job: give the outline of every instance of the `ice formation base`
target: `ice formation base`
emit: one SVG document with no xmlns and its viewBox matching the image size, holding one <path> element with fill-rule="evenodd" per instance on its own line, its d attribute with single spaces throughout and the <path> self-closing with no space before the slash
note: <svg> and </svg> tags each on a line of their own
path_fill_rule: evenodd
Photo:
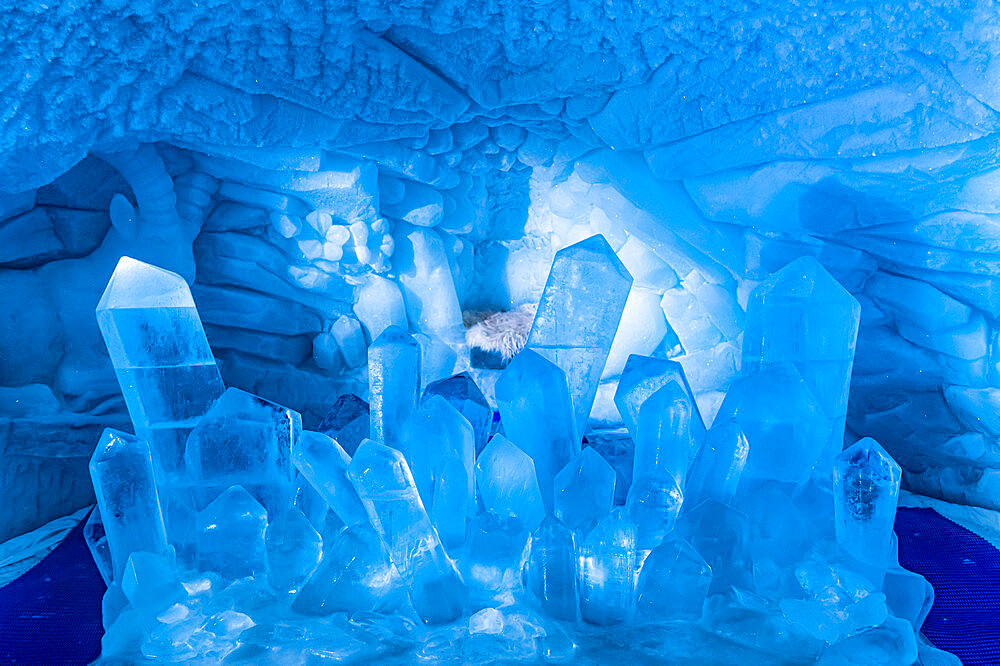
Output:
<svg viewBox="0 0 1000 666">
<path fill-rule="evenodd" d="M 892 529 L 902 470 L 877 442 L 867 437 L 842 451 L 846 400 L 860 313 L 858 302 L 813 259 L 794 260 L 751 293 L 744 336 L 744 368 L 707 429 L 681 365 L 660 355 L 628 357 L 614 398 L 628 430 L 586 430 L 587 420 L 634 278 L 599 234 L 557 252 L 525 348 L 502 370 L 476 370 L 431 383 L 424 371 L 429 361 L 468 371 L 468 352 L 452 339 L 413 335 L 388 320 L 367 351 L 371 397 L 339 396 L 319 431 L 303 430 L 299 413 L 243 391 L 222 386 L 189 288 L 181 276 L 126 257 L 119 261 L 97 315 L 137 434 L 106 430 L 89 464 L 98 504 L 85 533 L 105 581 L 103 660 L 124 662 L 331 663 L 642 662 L 888 664 L 951 663 L 918 637 L 934 593 L 925 579 L 898 566 Z M 392 313 L 392 297 L 371 295 L 372 312 Z M 491 382 L 497 411 L 479 388 L 479 382 Z"/>
</svg>

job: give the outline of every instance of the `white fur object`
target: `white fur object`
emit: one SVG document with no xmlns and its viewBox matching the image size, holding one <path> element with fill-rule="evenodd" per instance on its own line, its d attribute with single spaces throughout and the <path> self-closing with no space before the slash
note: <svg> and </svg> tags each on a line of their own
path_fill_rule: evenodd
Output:
<svg viewBox="0 0 1000 666">
<path fill-rule="evenodd" d="M 466 313 L 466 320 L 479 320 L 466 330 L 466 341 L 469 346 L 500 354 L 505 362 L 510 360 L 519 353 L 526 343 L 537 308 L 537 304 L 528 304 L 511 311 L 499 312 L 482 316 L 482 313 Z"/>
</svg>

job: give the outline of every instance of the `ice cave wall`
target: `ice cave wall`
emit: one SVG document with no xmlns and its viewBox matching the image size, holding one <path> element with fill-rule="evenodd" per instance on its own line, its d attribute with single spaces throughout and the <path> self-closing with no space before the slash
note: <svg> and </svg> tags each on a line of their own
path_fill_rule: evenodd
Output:
<svg viewBox="0 0 1000 666">
<path fill-rule="evenodd" d="M 863 316 L 852 385 L 848 437 L 874 435 L 899 459 L 911 489 L 1000 509 L 1000 280 L 1000 77 L 1000 13 L 993 2 L 544 2 L 170 2 L 8 3 L 0 11 L 0 110 L 0 498 L 0 540 L 90 501 L 86 462 L 101 427 L 129 425 L 92 311 L 119 255 L 130 253 L 188 277 L 226 381 L 299 409 L 314 425 L 339 391 L 365 391 L 362 345 L 385 322 L 406 319 L 413 330 L 438 338 L 455 337 L 464 311 L 512 309 L 536 300 L 554 250 L 595 232 L 604 233 L 637 279 L 601 391 L 607 396 L 628 352 L 679 356 L 708 415 L 737 371 L 745 297 L 760 278 L 802 253 L 815 256 L 862 301 Z M 614 422 L 613 407 L 599 396 L 594 421 Z"/>
</svg>

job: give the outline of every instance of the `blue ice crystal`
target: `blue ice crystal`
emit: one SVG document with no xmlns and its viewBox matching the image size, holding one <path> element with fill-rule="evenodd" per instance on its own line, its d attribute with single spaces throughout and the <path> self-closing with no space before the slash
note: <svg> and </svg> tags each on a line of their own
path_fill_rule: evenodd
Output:
<svg viewBox="0 0 1000 666">
<path fill-rule="evenodd" d="M 299 413 L 234 387 L 218 391 L 213 378 L 204 397 L 186 380 L 152 384 L 168 405 L 199 395 L 201 416 L 188 420 L 183 464 L 163 464 L 148 442 L 159 436 L 144 410 L 133 413 L 139 437 L 108 429 L 94 454 L 90 470 L 100 506 L 84 530 L 88 545 L 110 586 L 105 599 L 107 654 L 177 659 L 206 654 L 278 657 L 337 652 L 357 658 L 415 654 L 432 661 L 567 659 L 599 650 L 603 638 L 639 629 L 655 645 L 666 626 L 705 635 L 697 650 L 711 650 L 721 636 L 815 657 L 883 632 L 919 631 L 933 594 L 924 579 L 898 566 L 891 537 L 901 469 L 874 439 L 864 439 L 826 461 L 833 429 L 841 439 L 858 306 L 816 262 L 793 262 L 756 288 L 748 328 L 758 349 L 723 398 L 707 431 L 684 363 L 635 353 L 626 360 L 614 399 L 628 428 L 614 436 L 591 431 L 583 449 L 578 410 L 594 399 L 602 379 L 592 369 L 605 361 L 631 279 L 602 238 L 591 238 L 556 256 L 527 346 L 487 385 L 498 406 L 500 425 L 472 371 L 429 382 L 423 371 L 436 338 L 387 324 L 367 349 L 370 405 L 352 393 L 339 396 L 318 431 L 303 429 Z M 133 331 L 129 358 L 165 358 L 160 348 L 182 349 L 203 330 L 187 291 L 170 274 L 130 259 L 127 285 L 116 271 L 109 290 L 118 309 L 140 304 L 138 325 L 114 312 L 117 335 L 107 343 L 120 356 L 122 331 Z M 179 319 L 169 298 L 147 305 L 164 283 L 186 308 Z M 189 368 L 187 351 L 163 377 Z M 611 290 L 604 297 L 594 278 Z M 211 355 L 198 362 L 215 367 Z"/>
</svg>

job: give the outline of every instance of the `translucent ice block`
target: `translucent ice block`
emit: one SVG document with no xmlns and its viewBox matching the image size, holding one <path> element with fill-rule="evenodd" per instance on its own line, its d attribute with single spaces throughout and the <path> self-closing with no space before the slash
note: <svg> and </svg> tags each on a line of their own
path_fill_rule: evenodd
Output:
<svg viewBox="0 0 1000 666">
<path fill-rule="evenodd" d="M 834 468 L 834 505 L 837 542 L 843 550 L 863 563 L 877 568 L 879 580 L 888 564 L 891 553 L 890 547 L 901 480 L 901 468 L 873 438 L 864 438 L 836 456 Z"/>
<path fill-rule="evenodd" d="M 616 475 L 614 470 L 594 448 L 586 447 L 555 476 L 554 515 L 572 530 L 587 529 L 608 514 L 612 507 L 615 495 Z"/>
<path fill-rule="evenodd" d="M 453 405 L 471 424 L 475 435 L 475 451 L 477 455 L 485 446 L 491 432 L 493 423 L 493 411 L 482 392 L 468 373 L 463 373 L 435 382 L 427 386 L 424 392 L 424 400 L 434 395 L 439 395 Z"/>
<path fill-rule="evenodd" d="M 361 445 L 352 460 L 348 471 L 370 516 L 392 560 L 408 588 L 414 608 L 424 621 L 430 623 L 447 622 L 461 615 L 465 598 L 464 583 L 443 548 L 438 534 L 425 511 L 411 473 L 402 453 L 390 447 L 369 440 Z"/>
<path fill-rule="evenodd" d="M 701 442 L 705 435 L 705 425 L 681 364 L 675 361 L 633 354 L 629 356 L 621 375 L 615 394 L 615 402 L 623 421 L 634 439 L 637 435 L 640 408 L 649 397 L 668 384 L 675 384 L 681 388 L 689 400 L 691 415 L 691 431 L 695 442 Z"/>
<path fill-rule="evenodd" d="M 337 515 L 347 525 L 364 524 L 368 522 L 367 512 L 348 474 L 350 458 L 335 440 L 323 434 L 306 430 L 302 435 L 297 445 L 292 452 L 292 458 L 294 465 Z"/>
<path fill-rule="evenodd" d="M 643 563 L 638 582 L 637 613 L 649 619 L 686 620 L 696 620 L 701 616 L 702 606 L 713 578 L 711 568 L 690 544 L 680 539 L 669 539 L 652 550 Z"/>
<path fill-rule="evenodd" d="M 524 586 L 534 595 L 542 609 L 554 618 L 570 621 L 578 620 L 579 610 L 576 552 L 576 544 L 573 532 L 557 519 L 550 516 L 546 518 L 532 534 L 529 541 L 529 554 L 524 571 Z"/>
<path fill-rule="evenodd" d="M 495 392 L 505 436 L 532 459 L 545 509 L 551 511 L 553 499 L 552 491 L 554 477 L 580 449 L 580 441 L 576 433 L 572 403 L 563 370 L 532 350 L 524 350 L 510 362 L 497 381 Z"/>
<path fill-rule="evenodd" d="M 861 310 L 859 302 L 830 275 L 816 259 L 806 256 L 793 261 L 758 285 L 750 295 L 747 306 L 742 351 L 742 372 L 747 373 L 782 364 L 791 364 L 795 366 L 826 416 L 829 424 L 826 441 L 820 456 L 820 471 L 828 469 L 834 456 L 842 449 L 848 397 Z"/>
<path fill-rule="evenodd" d="M 90 461 L 89 468 L 113 566 L 111 579 L 119 582 L 130 554 L 136 552 L 163 553 L 167 547 L 164 521 L 160 503 L 149 445 L 143 440 L 113 429 L 106 429 Z"/>
<path fill-rule="evenodd" d="M 240 485 L 257 498 L 268 511 L 277 512 L 290 505 L 295 491 L 291 453 L 301 434 L 301 417 L 297 412 L 235 388 L 229 388 L 201 420 L 189 436 L 185 455 L 187 475 L 194 486 L 198 505 L 203 507 L 232 485 Z"/>
<path fill-rule="evenodd" d="M 234 579 L 266 573 L 267 563 L 265 535 L 268 524 L 267 511 L 243 486 L 234 485 L 222 493 L 197 516 L 198 544 L 198 565 L 202 571 L 212 571 L 228 579 Z"/>
<path fill-rule="evenodd" d="M 534 530 L 546 516 L 532 459 L 502 435 L 494 436 L 477 460 L 475 475 L 483 505 L 488 511 L 501 520 L 517 519 L 529 531 Z"/>
<path fill-rule="evenodd" d="M 401 445 L 402 430 L 406 421 L 419 405 L 421 378 L 421 349 L 419 343 L 404 329 L 391 325 L 371 345 L 368 350 L 369 375 L 371 398 L 370 403 L 370 434 L 373 441 L 398 449 Z"/>
<path fill-rule="evenodd" d="M 318 426 L 317 430 L 335 439 L 342 448 L 351 456 L 363 440 L 370 438 L 370 416 L 368 403 L 361 398 L 353 394 L 344 394 L 339 396 L 330 410 Z"/>
<path fill-rule="evenodd" d="M 120 384 L 130 416 L 138 436 L 149 442 L 157 462 L 168 473 L 181 472 L 183 467 L 184 446 L 188 433 L 224 390 L 223 384 L 188 285 L 179 275 L 127 257 L 122 256 L 97 307 L 97 319 Z"/>
<path fill-rule="evenodd" d="M 556 252 L 527 342 L 527 346 L 559 366 L 566 375 L 574 410 L 577 433 L 584 433 L 602 373 L 604 369 L 633 280 L 604 237 L 598 234 Z"/>
<path fill-rule="evenodd" d="M 635 603 L 636 526 L 626 518 L 620 509 L 616 509 L 599 523 L 582 544 L 579 551 L 580 600 L 582 618 L 591 623 L 604 625 L 622 622 L 632 619 Z"/>
</svg>

